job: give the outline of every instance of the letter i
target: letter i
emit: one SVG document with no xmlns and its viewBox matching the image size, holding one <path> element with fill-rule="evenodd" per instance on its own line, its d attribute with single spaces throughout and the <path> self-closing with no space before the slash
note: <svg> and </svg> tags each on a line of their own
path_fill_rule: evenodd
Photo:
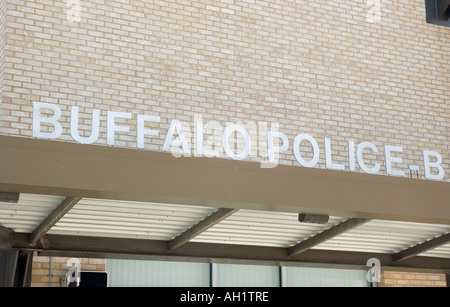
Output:
<svg viewBox="0 0 450 307">
<path fill-rule="evenodd" d="M 355 145 L 354 141 L 348 141 L 348 145 L 349 163 L 349 170 L 353 172 L 355 171 Z"/>
</svg>

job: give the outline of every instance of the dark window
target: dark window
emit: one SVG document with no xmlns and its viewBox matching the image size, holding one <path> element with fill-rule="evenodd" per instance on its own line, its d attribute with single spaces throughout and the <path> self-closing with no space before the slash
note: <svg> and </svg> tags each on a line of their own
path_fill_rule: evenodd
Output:
<svg viewBox="0 0 450 307">
<path fill-rule="evenodd" d="M 450 0 L 426 0 L 426 21 L 429 23 L 444 26 L 450 27 Z"/>
<path fill-rule="evenodd" d="M 105 272 L 87 272 L 81 271 L 80 278 L 80 282 L 79 287 L 107 287 L 108 283 L 108 274 Z"/>
</svg>

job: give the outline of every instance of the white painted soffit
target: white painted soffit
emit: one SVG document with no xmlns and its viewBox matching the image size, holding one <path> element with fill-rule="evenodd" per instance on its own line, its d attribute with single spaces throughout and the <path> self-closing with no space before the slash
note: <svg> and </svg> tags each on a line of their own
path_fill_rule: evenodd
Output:
<svg viewBox="0 0 450 307">
<path fill-rule="evenodd" d="M 147 239 L 169 241 L 213 213 L 217 208 L 168 204 L 92 199 L 82 199 L 47 233 L 52 234 Z M 328 224 L 308 224 L 298 222 L 298 215 L 294 213 L 248 210 L 242 209 L 191 240 L 193 242 L 270 246 L 279 247 L 290 247 L 346 220 L 346 218 L 331 216 Z M 314 247 L 314 249 L 384 253 L 395 253 L 450 232 L 450 225 L 442 225 L 381 220 L 373 220 Z M 65 198 L 58 196 L 27 194 L 21 194 L 17 204 L 0 203 L 0 225 L 18 232 L 31 233 Z M 420 254 L 421 256 L 450 258 L 450 243 Z"/>
<path fill-rule="evenodd" d="M 450 225 L 428 224 L 396 221 L 378 220 L 372 220 L 364 224 L 347 232 L 314 247 L 314 249 L 350 251 L 384 253 L 393 254 L 409 248 L 442 235 L 450 232 Z M 450 258 L 450 254 L 445 248 L 441 248 L 437 254 L 432 251 L 421 254 L 423 256 L 440 255 L 439 257 Z"/>
<path fill-rule="evenodd" d="M 102 237 L 113 237 L 143 239 L 160 240 L 170 240 L 176 236 L 197 223 L 217 210 L 216 208 L 186 206 L 182 205 L 148 203 L 144 202 L 121 201 L 93 199 L 81 199 L 49 232 L 49 234 L 93 236 Z"/>
<path fill-rule="evenodd" d="M 280 247 L 288 247 L 336 225 L 345 220 L 345 218 L 337 217 L 330 217 L 328 224 L 317 224 L 299 223 L 297 213 L 290 213 L 266 211 L 238 210 L 239 211 L 201 234 L 191 241 L 196 242 L 220 243 L 229 244 L 258 245 Z"/>
<path fill-rule="evenodd" d="M 31 233 L 65 198 L 60 196 L 41 195 L 33 194 L 20 194 L 18 203 L 0 203 L 0 226 L 1 226 L 11 229 L 16 232 L 21 233 Z"/>
</svg>

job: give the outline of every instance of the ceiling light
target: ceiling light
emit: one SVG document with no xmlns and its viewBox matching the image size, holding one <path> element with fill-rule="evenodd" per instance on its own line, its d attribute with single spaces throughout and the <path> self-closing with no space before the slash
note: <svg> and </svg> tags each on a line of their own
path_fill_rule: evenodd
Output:
<svg viewBox="0 0 450 307">
<path fill-rule="evenodd" d="M 20 193 L 1 192 L 0 193 L 0 202 L 13 203 L 18 203 Z"/>
<path fill-rule="evenodd" d="M 305 223 L 326 224 L 329 220 L 329 216 L 327 215 L 310 214 L 306 214 L 300 213 L 298 216 L 298 218 L 299 222 L 304 223 Z"/>
</svg>

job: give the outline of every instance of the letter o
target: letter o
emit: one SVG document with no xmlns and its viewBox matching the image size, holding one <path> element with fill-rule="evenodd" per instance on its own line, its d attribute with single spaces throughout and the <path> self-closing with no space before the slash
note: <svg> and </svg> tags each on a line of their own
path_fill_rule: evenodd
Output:
<svg viewBox="0 0 450 307">
<path fill-rule="evenodd" d="M 251 144 L 250 137 L 248 131 L 243 127 L 239 125 L 235 124 L 236 125 L 231 125 L 226 127 L 223 134 L 222 141 L 223 148 L 227 156 L 235 160 L 242 160 L 248 157 L 250 152 Z M 229 139 L 230 135 L 235 132 L 239 132 L 244 138 L 244 149 L 240 153 L 236 153 L 230 148 L 229 143 Z"/>
<path fill-rule="evenodd" d="M 295 137 L 293 144 L 293 149 L 294 155 L 296 159 L 302 166 L 307 167 L 314 167 L 318 162 L 320 154 L 320 150 L 317 141 L 311 136 L 307 134 L 300 134 Z M 313 150 L 313 156 L 311 160 L 309 161 L 304 160 L 300 153 L 299 149 L 300 143 L 304 140 L 308 141 L 311 145 Z"/>
</svg>

